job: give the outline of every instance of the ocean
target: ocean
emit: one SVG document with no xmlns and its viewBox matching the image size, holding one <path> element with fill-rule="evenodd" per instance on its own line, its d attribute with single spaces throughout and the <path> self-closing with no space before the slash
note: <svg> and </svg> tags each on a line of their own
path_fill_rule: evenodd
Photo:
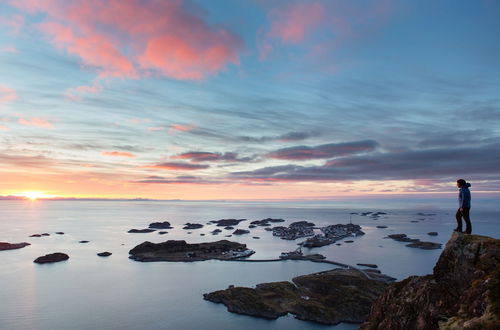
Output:
<svg viewBox="0 0 500 330">
<path fill-rule="evenodd" d="M 357 328 L 356 324 L 343 324 L 328 326 L 297 320 L 291 315 L 274 320 L 266 320 L 227 312 L 225 306 L 202 300 L 203 293 L 226 288 L 230 285 L 251 287 L 263 282 L 290 280 L 296 276 L 332 269 L 332 265 L 300 261 L 257 263 L 213 261 L 177 263 L 169 262 L 141 263 L 128 259 L 128 250 L 145 241 L 160 242 L 170 239 L 183 239 L 190 243 L 227 239 L 244 243 L 256 252 L 251 259 L 275 259 L 281 252 L 293 250 L 301 240 L 288 241 L 275 237 L 262 227 L 253 228 L 250 234 L 225 238 L 232 230 L 213 236 L 209 233 L 216 226 L 206 225 L 207 221 L 228 218 L 246 218 L 236 228 L 247 229 L 250 221 L 271 217 L 286 219 L 285 225 L 300 220 L 312 221 L 318 226 L 350 222 L 361 225 L 365 235 L 353 238 L 354 243 L 327 246 L 303 252 L 321 253 L 331 260 L 353 265 L 357 263 L 375 263 L 383 273 L 401 280 L 411 275 L 424 275 L 430 273 L 442 250 L 423 250 L 406 247 L 405 243 L 383 238 L 389 234 L 403 233 L 413 238 L 445 244 L 455 226 L 456 201 L 451 198 L 413 199 L 409 198 L 396 200 L 378 199 L 324 201 L 250 202 L 124 201 L 0 201 L 0 242 L 30 242 L 30 246 L 18 250 L 0 251 L 0 330 L 35 330 L 138 329 L 320 329 L 329 328 L 340 330 Z M 495 207 L 497 200 L 476 198 L 471 211 L 474 233 L 498 238 L 500 213 Z M 144 234 L 128 234 L 127 230 L 147 228 L 154 221 L 168 221 L 175 227 L 163 236 L 156 232 Z M 32 263 L 36 257 L 54 252 L 63 252 L 71 256 L 67 262 L 40 265 Z M 182 225 L 188 222 L 205 224 L 204 228 L 188 231 L 182 229 Z M 376 220 L 356 213 L 369 212 L 387 212 Z M 95 253 L 109 251 L 114 254 L 107 258 L 98 257 Z M 50 233 L 47 237 L 28 237 L 37 233 Z M 438 236 L 428 236 L 431 231 L 438 232 Z M 89 240 L 87 244 L 77 243 L 81 240 Z M 384 224 L 385 230 L 375 227 Z M 55 235 L 60 230 L 65 235 Z"/>
</svg>

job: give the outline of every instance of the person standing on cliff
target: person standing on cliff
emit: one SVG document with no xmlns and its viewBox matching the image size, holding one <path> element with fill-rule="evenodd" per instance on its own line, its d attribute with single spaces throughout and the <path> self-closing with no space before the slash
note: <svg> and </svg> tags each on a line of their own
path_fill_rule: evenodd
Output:
<svg viewBox="0 0 500 330">
<path fill-rule="evenodd" d="M 457 182 L 457 186 L 459 189 L 459 193 L 458 197 L 459 207 L 456 214 L 457 227 L 453 230 L 457 232 L 462 232 L 462 217 L 466 223 L 466 227 L 465 234 L 471 234 L 472 228 L 469 214 L 471 206 L 471 194 L 469 188 L 472 185 L 463 179 L 459 179 Z"/>
</svg>

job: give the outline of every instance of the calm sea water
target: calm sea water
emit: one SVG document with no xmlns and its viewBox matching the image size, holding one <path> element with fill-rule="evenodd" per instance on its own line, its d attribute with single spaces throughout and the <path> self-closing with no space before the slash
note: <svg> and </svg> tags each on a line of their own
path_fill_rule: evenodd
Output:
<svg viewBox="0 0 500 330">
<path fill-rule="evenodd" d="M 184 239 L 189 242 L 202 242 L 223 239 L 223 233 L 214 237 L 209 232 L 215 228 L 208 225 L 189 234 L 180 227 L 187 222 L 205 223 L 222 218 L 247 218 L 235 228 L 247 228 L 250 221 L 270 217 L 287 219 L 287 223 L 300 220 L 314 221 L 318 226 L 352 222 L 361 225 L 366 235 L 352 239 L 355 243 L 329 246 L 311 250 L 325 255 L 329 259 L 349 264 L 364 263 L 375 263 L 383 273 L 402 279 L 410 275 L 421 275 L 430 273 L 441 251 L 412 249 L 384 237 L 391 233 L 405 233 L 412 237 L 446 244 L 454 224 L 455 201 L 444 199 L 412 202 L 405 200 L 389 202 L 385 201 L 299 202 L 264 203 L 254 202 L 199 202 L 49 201 L 0 201 L 0 241 L 15 242 L 31 242 L 31 246 L 18 250 L 0 251 L 0 330 L 57 329 L 74 330 L 97 329 L 314 329 L 333 328 L 337 330 L 355 329 L 358 325 L 346 324 L 330 327 L 297 320 L 290 316 L 271 321 L 229 313 L 224 306 L 202 300 L 203 293 L 225 288 L 229 285 L 252 286 L 262 282 L 289 280 L 296 276 L 331 269 L 331 265 L 297 261 L 266 263 L 246 263 L 215 261 L 187 263 L 141 263 L 128 260 L 128 250 L 144 241 L 160 242 L 170 239 Z M 262 228 L 254 228 L 250 234 L 229 238 L 246 244 L 257 252 L 252 258 L 276 258 L 281 252 L 295 249 L 297 241 L 287 241 L 274 237 Z M 491 206 L 496 203 L 476 201 L 472 213 L 475 233 L 498 238 L 500 233 L 500 213 Z M 170 221 L 175 228 L 165 235 L 150 234 L 128 234 L 127 230 L 134 228 L 146 228 L 151 221 Z M 32 261 L 39 256 L 54 252 L 65 252 L 71 257 L 67 262 L 37 266 Z M 381 211 L 389 213 L 377 220 L 349 213 L 364 211 Z M 109 251 L 114 254 L 108 258 L 97 257 L 96 252 Z M 30 234 L 49 232 L 50 237 L 30 238 Z M 438 231 L 438 237 L 427 236 L 428 231 Z M 377 229 L 376 225 L 387 225 L 388 229 Z M 79 240 L 90 240 L 89 244 L 79 244 Z M 65 235 L 55 235 L 55 231 L 64 231 Z M 417 213 L 434 214 L 424 216 Z"/>
</svg>

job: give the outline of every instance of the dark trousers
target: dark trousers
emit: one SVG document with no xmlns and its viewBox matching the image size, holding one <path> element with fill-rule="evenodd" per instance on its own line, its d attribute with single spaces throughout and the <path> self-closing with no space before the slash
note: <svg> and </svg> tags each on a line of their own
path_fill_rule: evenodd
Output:
<svg viewBox="0 0 500 330">
<path fill-rule="evenodd" d="M 456 216 L 457 226 L 457 230 L 462 231 L 462 218 L 463 218 L 466 224 L 466 228 L 465 233 L 471 234 L 472 228 L 469 214 L 470 210 L 470 206 L 469 208 L 463 208 L 463 211 L 460 210 L 460 207 L 457 211 Z"/>
</svg>

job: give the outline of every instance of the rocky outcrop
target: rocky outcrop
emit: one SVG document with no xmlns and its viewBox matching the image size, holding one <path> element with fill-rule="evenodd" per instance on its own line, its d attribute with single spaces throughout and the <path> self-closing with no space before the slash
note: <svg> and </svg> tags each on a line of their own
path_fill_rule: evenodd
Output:
<svg viewBox="0 0 500 330">
<path fill-rule="evenodd" d="M 500 240 L 478 235 L 466 235 L 459 233 L 454 233 L 448 242 L 433 270 L 433 274 L 425 276 L 412 276 L 400 282 L 392 284 L 374 304 L 368 319 L 360 328 L 364 330 L 385 329 L 415 329 L 419 330 L 436 329 L 500 329 Z"/>
<path fill-rule="evenodd" d="M 245 244 L 223 240 L 212 242 L 190 244 L 183 240 L 169 240 L 165 242 L 159 243 L 144 242 L 129 251 L 130 257 L 128 258 L 138 261 L 146 262 L 153 261 L 198 261 L 214 259 L 224 260 L 247 256 L 255 252 L 247 249 Z"/>
<path fill-rule="evenodd" d="M 251 233 L 249 232 L 251 231 L 242 229 L 238 229 L 234 231 L 233 234 L 234 235 L 241 235 Z"/>
<path fill-rule="evenodd" d="M 107 257 L 112 255 L 112 253 L 107 251 L 103 252 L 97 253 L 97 256 L 103 257 Z"/>
<path fill-rule="evenodd" d="M 58 253 L 47 254 L 47 255 L 39 257 L 38 258 L 34 260 L 34 263 L 42 264 L 47 263 L 53 263 L 63 261 L 69 259 L 69 257 L 67 254 L 58 252 Z"/>
<path fill-rule="evenodd" d="M 247 219 L 222 219 L 218 220 L 213 220 L 209 222 L 217 225 L 218 226 L 225 227 L 230 226 L 234 226 L 238 225 L 241 221 L 245 221 Z"/>
<path fill-rule="evenodd" d="M 173 228 L 170 223 L 171 222 L 165 221 L 163 222 L 154 222 L 149 224 L 149 228 L 154 229 L 171 229 Z"/>
<path fill-rule="evenodd" d="M 228 311 L 236 313 L 271 319 L 275 319 L 289 313 L 294 314 L 296 318 L 324 324 L 337 324 L 341 322 L 362 322 L 369 313 L 371 304 L 384 290 L 388 284 L 384 281 L 372 279 L 367 275 L 356 270 L 336 269 L 334 270 L 296 277 L 290 282 L 277 282 L 258 284 L 255 288 L 237 287 L 231 286 L 227 289 L 204 294 L 204 299 L 217 303 L 222 303 L 227 306 Z M 376 274 L 379 278 L 384 275 Z"/>
<path fill-rule="evenodd" d="M 127 232 L 130 233 L 148 233 L 156 231 L 155 229 L 131 229 Z"/>
<path fill-rule="evenodd" d="M 408 237 L 406 234 L 392 234 L 385 237 L 401 242 L 407 242 L 411 243 L 406 245 L 407 247 L 418 248 L 427 250 L 434 249 L 439 249 L 442 247 L 440 243 L 421 241 L 418 239 Z"/>
<path fill-rule="evenodd" d="M 24 247 L 30 245 L 30 243 L 24 242 L 20 243 L 16 243 L 0 242 L 0 251 L 6 250 L 19 249 Z"/>
<path fill-rule="evenodd" d="M 199 229 L 203 227 L 203 224 L 193 223 L 186 223 L 182 229 L 187 230 Z"/>
</svg>

